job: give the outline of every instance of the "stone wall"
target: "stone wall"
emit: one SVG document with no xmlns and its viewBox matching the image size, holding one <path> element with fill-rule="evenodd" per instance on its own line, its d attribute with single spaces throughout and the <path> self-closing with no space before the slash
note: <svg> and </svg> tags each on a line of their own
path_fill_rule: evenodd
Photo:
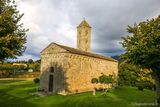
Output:
<svg viewBox="0 0 160 107">
<path fill-rule="evenodd" d="M 65 53 L 46 54 L 41 55 L 41 73 L 40 88 L 46 90 L 44 91 L 48 92 L 49 76 L 53 74 L 54 76 L 54 83 L 53 93 L 68 94 L 77 93 L 82 92 L 89 91 L 93 90 L 94 86 L 95 88 L 99 88 L 104 87 L 100 84 L 94 85 L 91 83 L 91 79 L 94 78 L 98 78 L 102 73 L 106 75 L 110 75 L 109 74 L 117 76 L 118 72 L 118 63 L 113 61 L 104 60 L 102 59 L 85 56 L 81 55 L 64 52 Z M 52 73 L 50 71 L 50 67 L 54 67 L 55 71 L 56 72 Z"/>
<path fill-rule="evenodd" d="M 98 78 L 102 73 L 106 75 L 110 75 L 108 74 L 115 75 L 117 78 L 118 72 L 118 62 L 115 62 L 101 59 L 97 58 L 89 57 L 70 53 L 70 54 L 67 55 L 67 71 L 66 75 L 68 79 L 67 80 L 68 85 L 68 89 L 70 93 L 75 93 L 80 92 L 89 91 L 93 90 L 94 86 L 95 88 L 99 88 L 104 87 L 100 84 L 94 85 L 91 83 L 91 79 L 94 78 Z"/>
<path fill-rule="evenodd" d="M 49 79 L 49 75 L 54 75 L 54 79 L 53 82 L 54 86 L 53 89 L 53 93 L 64 91 L 66 88 L 65 81 L 66 83 L 65 72 L 65 64 L 66 60 L 65 55 L 64 53 L 56 53 L 54 54 L 47 54 L 41 55 L 41 69 L 40 84 L 40 88 L 43 89 L 44 89 L 44 91 L 48 92 Z M 53 67 L 55 71 L 53 72 L 55 73 L 50 72 L 50 68 Z"/>
</svg>

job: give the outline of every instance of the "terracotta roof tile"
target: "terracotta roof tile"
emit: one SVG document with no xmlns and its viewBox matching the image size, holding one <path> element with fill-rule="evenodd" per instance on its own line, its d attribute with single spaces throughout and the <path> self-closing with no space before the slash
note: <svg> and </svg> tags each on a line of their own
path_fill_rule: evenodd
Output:
<svg viewBox="0 0 160 107">
<path fill-rule="evenodd" d="M 71 53 L 82 55 L 91 57 L 103 59 L 111 61 L 118 62 L 118 61 L 112 58 L 104 56 L 97 54 L 89 52 L 87 52 L 77 49 L 70 47 L 62 45 L 55 43 L 53 44 L 57 44 L 55 45 L 59 46 L 65 49 Z"/>
</svg>

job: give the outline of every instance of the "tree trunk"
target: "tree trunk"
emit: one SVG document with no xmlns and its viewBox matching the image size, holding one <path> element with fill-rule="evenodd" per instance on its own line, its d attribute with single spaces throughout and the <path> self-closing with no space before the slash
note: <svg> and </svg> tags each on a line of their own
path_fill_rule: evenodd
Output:
<svg viewBox="0 0 160 107">
<path fill-rule="evenodd" d="M 93 96 L 97 95 L 96 94 L 96 89 L 94 87 L 93 92 Z"/>
<path fill-rule="evenodd" d="M 156 86 L 157 100 L 158 107 L 160 107 L 160 71 L 152 71 L 154 72 L 153 76 L 155 80 Z"/>
</svg>

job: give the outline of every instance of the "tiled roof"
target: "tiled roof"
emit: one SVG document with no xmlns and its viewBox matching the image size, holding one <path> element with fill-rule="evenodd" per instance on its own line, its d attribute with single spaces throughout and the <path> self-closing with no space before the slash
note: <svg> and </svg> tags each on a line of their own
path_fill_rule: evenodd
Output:
<svg viewBox="0 0 160 107">
<path fill-rule="evenodd" d="M 71 53 L 82 55 L 91 57 L 103 59 L 111 61 L 118 62 L 118 61 L 112 58 L 104 56 L 97 54 L 89 52 L 84 51 L 70 47 L 62 45 L 55 43 L 51 43 L 54 44 L 70 52 Z"/>
</svg>

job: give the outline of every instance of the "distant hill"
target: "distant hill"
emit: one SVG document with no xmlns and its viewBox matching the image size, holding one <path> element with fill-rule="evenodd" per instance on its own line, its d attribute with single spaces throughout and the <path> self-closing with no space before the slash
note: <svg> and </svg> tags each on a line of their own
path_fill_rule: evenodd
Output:
<svg viewBox="0 0 160 107">
<path fill-rule="evenodd" d="M 119 64 L 120 63 L 124 60 L 119 57 L 121 56 L 116 55 L 118 56 L 112 56 L 110 57 L 116 60 L 118 60 Z"/>
</svg>

